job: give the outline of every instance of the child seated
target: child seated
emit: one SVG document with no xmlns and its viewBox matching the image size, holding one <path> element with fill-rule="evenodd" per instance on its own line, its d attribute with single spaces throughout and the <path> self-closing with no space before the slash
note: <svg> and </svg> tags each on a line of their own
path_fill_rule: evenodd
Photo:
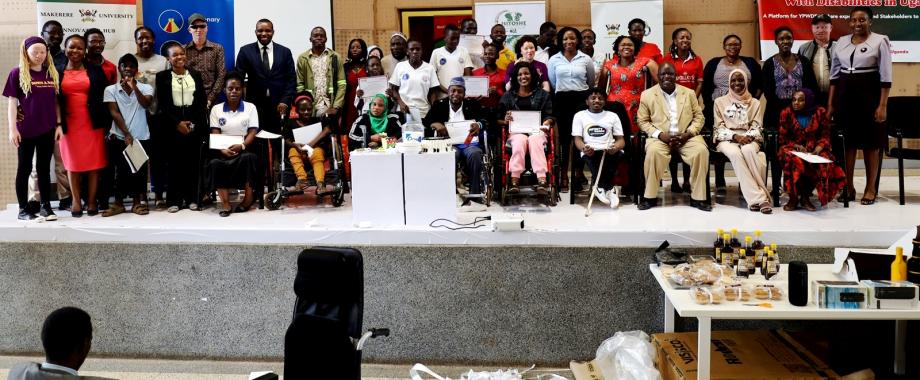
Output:
<svg viewBox="0 0 920 380">
<path fill-rule="evenodd" d="M 309 94 L 296 97 L 294 105 L 297 117 L 288 120 L 284 133 L 284 138 L 290 148 L 287 155 L 292 168 L 297 179 L 296 188 L 305 191 L 307 187 L 307 172 L 304 166 L 304 159 L 309 159 L 313 170 L 313 174 L 316 181 L 316 194 L 325 193 L 325 152 L 330 150 L 328 137 L 332 130 L 327 125 L 323 124 L 321 132 L 307 144 L 299 144 L 294 141 L 294 130 L 321 122 L 319 118 L 313 117 L 313 99 Z"/>
</svg>

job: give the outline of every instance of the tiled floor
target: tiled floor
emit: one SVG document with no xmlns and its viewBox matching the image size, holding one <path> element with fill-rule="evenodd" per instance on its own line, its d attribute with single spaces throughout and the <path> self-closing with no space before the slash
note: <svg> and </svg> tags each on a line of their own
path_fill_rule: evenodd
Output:
<svg viewBox="0 0 920 380">
<path fill-rule="evenodd" d="M 132 359 L 89 358 L 79 373 L 86 376 L 95 376 L 125 380 L 246 380 L 251 371 L 273 371 L 279 374 L 283 372 L 283 364 L 278 362 L 192 361 Z M 409 379 L 409 364 L 384 365 L 374 364 L 365 364 L 362 369 L 363 380 L 384 380 Z M 27 361 L 42 362 L 42 357 L 0 356 L 0 379 L 6 379 L 9 369 L 16 363 Z M 432 370 L 442 375 L 457 379 L 462 373 L 472 369 L 467 366 L 431 366 Z M 548 369 L 535 369 L 528 373 L 535 374 L 553 373 L 572 379 L 571 372 L 566 369 Z M 498 368 L 471 368 L 480 371 L 492 371 Z M 517 369 L 527 368 L 523 366 Z"/>
</svg>

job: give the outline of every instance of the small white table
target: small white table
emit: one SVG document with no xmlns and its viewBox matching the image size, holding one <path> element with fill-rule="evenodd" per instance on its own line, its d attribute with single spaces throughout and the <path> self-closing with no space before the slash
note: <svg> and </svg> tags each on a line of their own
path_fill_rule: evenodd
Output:
<svg viewBox="0 0 920 380">
<path fill-rule="evenodd" d="M 768 302 L 753 299 L 749 302 L 725 302 L 719 305 L 699 305 L 691 297 L 689 289 L 674 289 L 664 277 L 656 264 L 650 264 L 650 271 L 664 292 L 664 331 L 669 333 L 674 331 L 675 311 L 682 317 L 694 317 L 698 319 L 698 380 L 710 380 L 710 355 L 711 323 L 713 319 L 742 320 L 896 320 L 895 339 L 895 360 L 894 367 L 895 373 L 901 375 L 905 374 L 906 355 L 905 350 L 907 320 L 920 320 L 920 309 L 908 310 L 886 310 L 864 309 L 855 310 L 829 309 L 820 309 L 812 302 L 810 290 L 808 306 L 800 307 L 791 305 L 788 300 L 788 289 L 783 285 L 784 297 L 783 301 L 770 301 L 773 305 L 772 309 L 754 306 L 744 306 L 743 303 L 757 303 Z M 843 280 L 831 271 L 832 264 L 809 264 L 809 282 L 816 280 Z"/>
</svg>

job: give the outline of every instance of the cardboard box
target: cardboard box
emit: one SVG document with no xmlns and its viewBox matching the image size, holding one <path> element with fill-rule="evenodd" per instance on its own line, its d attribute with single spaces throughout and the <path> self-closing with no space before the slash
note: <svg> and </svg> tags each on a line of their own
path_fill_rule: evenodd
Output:
<svg viewBox="0 0 920 380">
<path fill-rule="evenodd" d="M 838 375 L 790 337 L 781 332 L 761 330 L 763 331 L 713 331 L 710 348 L 711 367 L 711 378 L 715 380 L 740 379 L 823 379 L 838 378 Z M 664 333 L 652 335 L 652 341 L 658 351 L 658 368 L 664 380 L 695 380 L 697 376 L 697 364 L 698 354 L 696 333 Z"/>
</svg>

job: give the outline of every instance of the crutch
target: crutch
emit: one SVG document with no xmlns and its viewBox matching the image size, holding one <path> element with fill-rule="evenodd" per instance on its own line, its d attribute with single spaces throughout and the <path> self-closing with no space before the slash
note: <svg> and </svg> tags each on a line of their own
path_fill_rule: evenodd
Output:
<svg viewBox="0 0 920 380">
<path fill-rule="evenodd" d="M 604 164 L 607 153 L 606 148 L 601 151 L 602 157 L 601 161 L 598 168 L 596 172 L 597 174 L 592 188 L 590 192 L 590 196 L 585 215 L 586 218 L 592 214 L 592 205 L 596 195 L 597 190 L 603 169 Z M 612 130 L 608 132 L 608 137 L 605 146 L 609 148 L 610 140 L 613 132 Z M 574 193 L 570 193 L 570 196 L 574 196 Z"/>
</svg>

